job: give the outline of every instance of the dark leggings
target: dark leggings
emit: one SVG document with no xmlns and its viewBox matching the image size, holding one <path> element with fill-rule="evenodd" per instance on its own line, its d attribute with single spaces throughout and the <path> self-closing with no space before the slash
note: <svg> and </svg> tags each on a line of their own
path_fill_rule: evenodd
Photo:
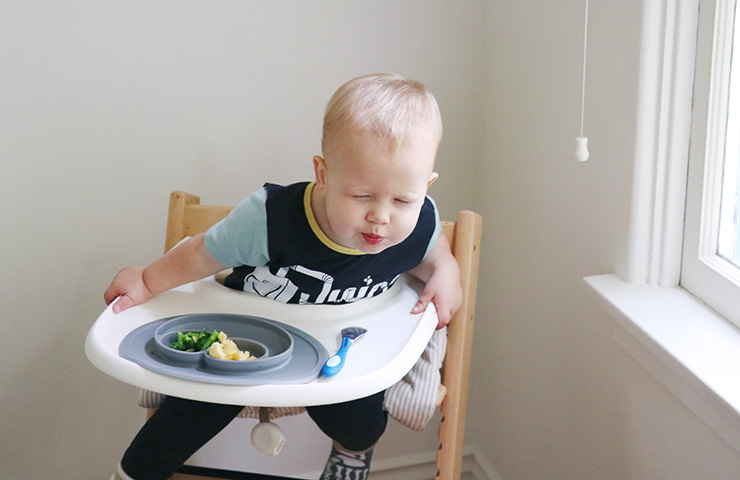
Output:
<svg viewBox="0 0 740 480">
<path fill-rule="evenodd" d="M 121 462 L 124 471 L 135 480 L 164 480 L 169 478 L 186 460 L 234 419 L 244 407 L 238 406 L 207 403 L 167 396 L 163 403 L 140 430 L 125 453 Z M 349 402 L 307 408 L 308 414 L 325 434 L 348 450 L 360 451 L 371 447 L 379 440 L 387 425 L 387 414 L 383 409 L 384 391 L 371 396 Z"/>
</svg>

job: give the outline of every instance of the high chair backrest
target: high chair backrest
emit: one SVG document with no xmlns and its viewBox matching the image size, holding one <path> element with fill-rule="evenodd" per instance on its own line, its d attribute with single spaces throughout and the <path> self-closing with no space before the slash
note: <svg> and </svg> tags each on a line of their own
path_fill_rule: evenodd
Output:
<svg viewBox="0 0 740 480">
<path fill-rule="evenodd" d="M 441 405 L 443 417 L 439 427 L 440 447 L 437 454 L 437 480 L 458 480 L 461 475 L 467 398 L 478 272 L 482 220 L 481 216 L 471 211 L 460 211 L 456 222 L 443 222 L 443 231 L 450 241 L 453 254 L 459 264 L 463 294 L 463 305 L 448 326 L 448 341 L 443 370 L 442 383 L 447 391 Z M 198 196 L 179 191 L 171 192 L 165 247 L 165 253 L 184 238 L 204 232 L 211 226 L 226 216 L 234 208 L 226 206 L 201 205 Z"/>
</svg>

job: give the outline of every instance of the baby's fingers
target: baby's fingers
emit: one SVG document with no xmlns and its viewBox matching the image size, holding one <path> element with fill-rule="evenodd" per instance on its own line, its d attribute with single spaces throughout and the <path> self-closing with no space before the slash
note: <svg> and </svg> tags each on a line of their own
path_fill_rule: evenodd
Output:
<svg viewBox="0 0 740 480">
<path fill-rule="evenodd" d="M 434 295 L 428 290 L 430 289 L 425 289 L 420 297 L 418 301 L 412 309 L 411 314 L 419 314 L 424 312 L 429 304 L 433 299 Z"/>
<path fill-rule="evenodd" d="M 435 304 L 437 310 L 438 322 L 437 329 L 440 329 L 447 325 L 451 321 L 452 313 L 449 307 L 436 303 Z"/>
<path fill-rule="evenodd" d="M 120 291 L 120 290 L 112 284 L 110 287 L 108 287 L 104 293 L 104 300 L 106 305 L 110 305 L 113 302 L 120 296 L 124 293 Z"/>
<path fill-rule="evenodd" d="M 451 311 L 434 298 L 428 299 L 422 296 L 413 308 L 411 312 L 413 314 L 420 314 L 425 312 L 430 302 L 434 303 L 438 318 L 438 322 L 437 329 L 442 328 L 448 324 L 451 318 Z"/>
<path fill-rule="evenodd" d="M 128 295 L 124 295 L 116 298 L 112 306 L 112 310 L 115 315 L 133 306 L 135 302 Z"/>
<path fill-rule="evenodd" d="M 420 299 L 412 309 L 411 313 L 414 314 L 418 314 L 422 313 L 426 310 L 428 303 L 424 302 Z"/>
</svg>

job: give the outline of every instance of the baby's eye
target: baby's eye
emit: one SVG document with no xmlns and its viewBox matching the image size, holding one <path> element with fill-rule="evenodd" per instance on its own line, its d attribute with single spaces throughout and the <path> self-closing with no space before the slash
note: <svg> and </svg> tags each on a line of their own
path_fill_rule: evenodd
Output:
<svg viewBox="0 0 740 480">
<path fill-rule="evenodd" d="M 354 198 L 358 200 L 366 200 L 371 198 L 370 195 L 353 195 L 353 199 Z"/>
<path fill-rule="evenodd" d="M 411 202 L 407 200 L 402 198 L 397 198 L 396 197 L 395 202 L 399 204 L 405 205 L 410 203 Z"/>
</svg>

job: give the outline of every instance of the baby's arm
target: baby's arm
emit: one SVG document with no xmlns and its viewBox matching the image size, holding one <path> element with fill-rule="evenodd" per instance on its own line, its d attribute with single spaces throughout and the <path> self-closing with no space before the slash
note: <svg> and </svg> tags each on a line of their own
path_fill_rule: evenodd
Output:
<svg viewBox="0 0 740 480">
<path fill-rule="evenodd" d="M 173 249 L 147 267 L 131 266 L 125 268 L 117 274 L 104 294 L 106 305 L 112 302 L 118 297 L 122 297 L 113 307 L 113 312 L 118 313 L 132 306 L 142 304 L 157 294 L 192 281 L 198 280 L 227 268 L 213 258 L 206 248 L 204 242 L 204 234 L 199 234 Z"/>
<path fill-rule="evenodd" d="M 462 304 L 462 290 L 458 265 L 451 252 L 449 241 L 445 235 L 440 235 L 439 240 L 419 266 L 408 272 L 421 280 L 426 282 L 426 286 L 418 302 L 412 310 L 413 314 L 423 313 L 430 301 L 434 303 L 438 314 L 438 329 L 447 325 Z"/>
</svg>

